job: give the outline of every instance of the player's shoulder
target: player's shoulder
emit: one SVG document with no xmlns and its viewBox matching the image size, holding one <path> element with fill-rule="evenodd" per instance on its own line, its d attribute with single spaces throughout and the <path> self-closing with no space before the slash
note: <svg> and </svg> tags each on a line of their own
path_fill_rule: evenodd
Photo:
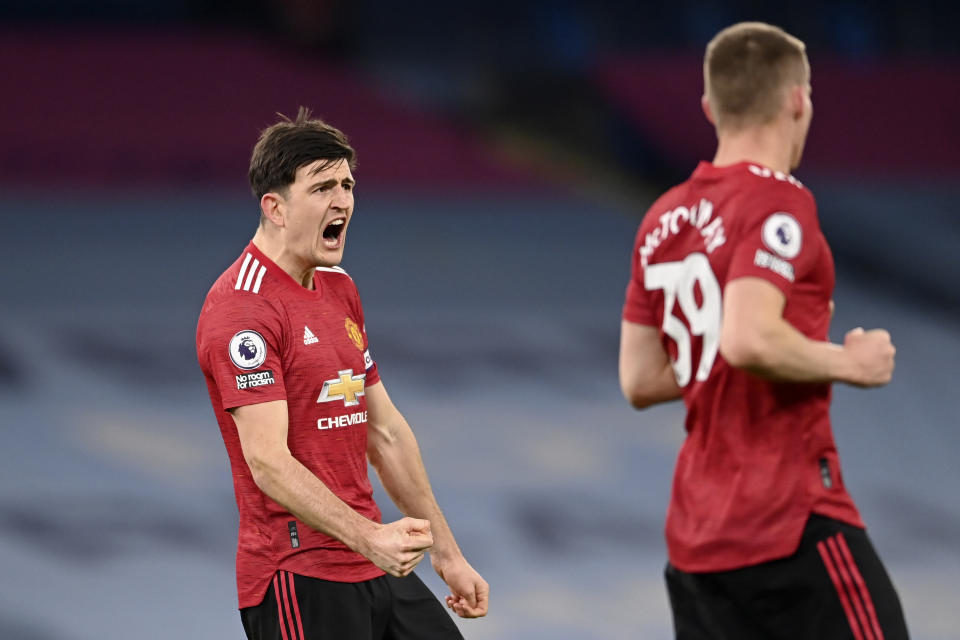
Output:
<svg viewBox="0 0 960 640">
<path fill-rule="evenodd" d="M 659 216 L 685 202 L 687 196 L 689 192 L 689 180 L 682 183 L 677 184 L 671 187 L 664 192 L 650 205 L 645 214 L 641 223 L 640 227 L 641 233 L 648 227 L 659 225 Z"/>
<path fill-rule="evenodd" d="M 760 201 L 766 200 L 788 204 L 807 210 L 815 211 L 815 200 L 811 191 L 793 175 L 773 170 L 767 167 L 753 163 L 745 163 L 736 175 L 743 187 L 744 191 L 750 193 L 753 198 Z"/>
<path fill-rule="evenodd" d="M 201 310 L 200 322 L 209 321 L 224 315 L 235 318 L 244 315 L 272 316 L 277 312 L 279 296 L 277 290 L 282 284 L 279 279 L 281 274 L 275 273 L 279 268 L 260 257 L 248 248 L 218 277 L 208 292 Z"/>
</svg>

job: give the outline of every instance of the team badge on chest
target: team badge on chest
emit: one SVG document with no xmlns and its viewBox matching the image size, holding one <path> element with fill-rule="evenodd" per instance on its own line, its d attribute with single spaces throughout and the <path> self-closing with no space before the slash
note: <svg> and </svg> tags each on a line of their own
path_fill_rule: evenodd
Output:
<svg viewBox="0 0 960 640">
<path fill-rule="evenodd" d="M 351 318 L 347 317 L 344 324 L 348 335 L 354 344 L 359 350 L 363 351 L 363 336 L 358 326 Z"/>
</svg>

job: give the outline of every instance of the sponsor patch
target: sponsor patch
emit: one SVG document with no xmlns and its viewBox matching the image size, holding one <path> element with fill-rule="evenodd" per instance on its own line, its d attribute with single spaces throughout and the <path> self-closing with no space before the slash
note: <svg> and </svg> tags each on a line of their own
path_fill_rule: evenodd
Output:
<svg viewBox="0 0 960 640">
<path fill-rule="evenodd" d="M 792 264 L 773 255 L 761 249 L 757 249 L 755 256 L 754 263 L 757 266 L 769 269 L 791 282 L 794 282 L 795 277 L 794 272 L 794 268 Z"/>
<path fill-rule="evenodd" d="M 364 353 L 364 357 L 365 369 L 369 370 L 373 366 L 374 362 L 372 358 L 368 349 Z"/>
<path fill-rule="evenodd" d="M 275 384 L 274 375 L 272 370 L 266 370 L 236 375 L 237 390 L 240 390 Z"/>
<path fill-rule="evenodd" d="M 318 429 L 323 430 L 342 428 L 353 425 L 366 423 L 368 420 L 368 411 L 362 411 L 350 414 L 318 419 Z"/>
<path fill-rule="evenodd" d="M 787 259 L 793 259 L 799 254 L 802 244 L 802 230 L 796 219 L 788 213 L 780 212 L 769 216 L 762 226 L 762 241 L 774 252 Z"/>
<path fill-rule="evenodd" d="M 228 346 L 228 353 L 231 360 L 237 367 L 246 370 L 254 369 L 262 365 L 266 359 L 267 349 L 265 340 L 257 331 L 246 330 L 235 333 Z"/>
<path fill-rule="evenodd" d="M 354 376 L 352 369 L 338 371 L 338 377 L 324 382 L 317 402 L 329 402 L 339 400 L 343 401 L 344 406 L 355 406 L 359 404 L 359 397 L 365 395 L 365 382 L 366 372 Z"/>
</svg>

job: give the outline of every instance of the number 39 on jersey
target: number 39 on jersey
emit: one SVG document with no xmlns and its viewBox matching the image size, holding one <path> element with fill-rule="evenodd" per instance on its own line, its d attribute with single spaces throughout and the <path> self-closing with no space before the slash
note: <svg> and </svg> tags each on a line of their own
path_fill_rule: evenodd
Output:
<svg viewBox="0 0 960 640">
<path fill-rule="evenodd" d="M 689 254 L 684 260 L 648 265 L 645 270 L 644 285 L 647 290 L 662 290 L 664 295 L 664 313 L 662 325 L 663 332 L 673 340 L 677 348 L 677 354 L 672 364 L 679 387 L 686 387 L 691 381 L 693 356 L 691 335 L 702 337 L 701 351 L 695 377 L 697 381 L 705 381 L 709 375 L 719 350 L 719 342 L 722 314 L 722 299 L 720 286 L 712 270 L 707 256 L 700 252 Z M 686 323 L 673 313 L 676 305 L 683 314 Z"/>
</svg>

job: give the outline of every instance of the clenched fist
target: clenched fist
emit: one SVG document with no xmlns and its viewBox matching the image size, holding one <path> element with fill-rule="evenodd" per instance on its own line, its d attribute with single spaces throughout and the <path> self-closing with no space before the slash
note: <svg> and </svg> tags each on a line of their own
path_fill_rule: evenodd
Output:
<svg viewBox="0 0 960 640">
<path fill-rule="evenodd" d="M 861 328 L 856 328 L 848 332 L 845 336 L 843 348 L 851 360 L 852 370 L 847 382 L 856 386 L 867 387 L 881 386 L 890 382 L 894 368 L 894 357 L 896 350 L 891 341 L 890 335 L 886 330 L 876 329 L 865 331 Z"/>
<path fill-rule="evenodd" d="M 405 517 L 397 521 L 381 525 L 367 538 L 365 548 L 360 552 L 380 568 L 394 577 L 406 577 L 422 559 L 426 551 L 432 547 L 433 539 L 428 520 Z"/>
</svg>

